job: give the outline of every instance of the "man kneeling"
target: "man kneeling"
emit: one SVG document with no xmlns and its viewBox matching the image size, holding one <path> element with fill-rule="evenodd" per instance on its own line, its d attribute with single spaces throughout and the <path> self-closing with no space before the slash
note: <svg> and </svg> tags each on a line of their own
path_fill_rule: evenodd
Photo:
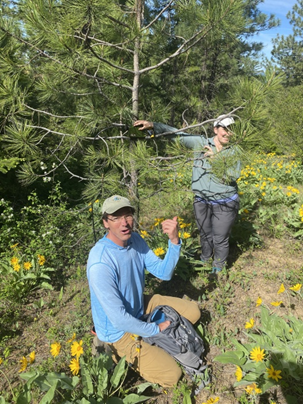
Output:
<svg viewBox="0 0 303 404">
<path fill-rule="evenodd" d="M 150 297 L 144 296 L 145 270 L 162 280 L 170 280 L 172 276 L 180 254 L 181 244 L 179 239 L 177 217 L 162 221 L 162 231 L 168 235 L 168 250 L 163 260 L 156 256 L 140 235 L 133 231 L 134 217 L 134 209 L 127 198 L 118 195 L 114 195 L 104 201 L 102 208 L 103 223 L 108 233 L 97 242 L 90 252 L 87 265 L 87 275 L 90 289 L 92 314 L 96 333 L 99 340 L 108 344 L 117 355 L 125 358 L 143 378 L 150 382 L 159 384 L 165 387 L 171 387 L 177 383 L 182 374 L 181 368 L 169 354 L 162 349 L 140 340 L 140 348 L 136 337 L 150 337 L 164 330 L 169 325 L 169 321 L 164 321 L 158 324 L 141 321 L 142 316 L 151 312 L 157 305 L 169 305 L 194 324 L 200 317 L 200 311 L 198 306 L 195 302 L 173 297 L 154 295 Z"/>
</svg>

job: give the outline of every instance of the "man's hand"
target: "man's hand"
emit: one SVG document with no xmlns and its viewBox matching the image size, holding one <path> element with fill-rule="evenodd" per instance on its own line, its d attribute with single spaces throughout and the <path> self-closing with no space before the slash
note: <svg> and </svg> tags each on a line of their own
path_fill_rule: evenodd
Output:
<svg viewBox="0 0 303 404">
<path fill-rule="evenodd" d="M 162 227 L 163 233 L 166 233 L 173 244 L 179 244 L 178 225 L 177 216 L 176 216 L 172 219 L 167 219 L 162 222 Z"/>
<path fill-rule="evenodd" d="M 151 122 L 144 120 L 138 120 L 134 122 L 134 126 L 139 128 L 137 129 L 139 130 L 145 130 L 152 129 L 153 127 L 153 122 Z"/>
<path fill-rule="evenodd" d="M 171 323 L 169 320 L 167 320 L 163 322 L 158 324 L 159 328 L 160 328 L 160 332 L 166 329 Z"/>
</svg>

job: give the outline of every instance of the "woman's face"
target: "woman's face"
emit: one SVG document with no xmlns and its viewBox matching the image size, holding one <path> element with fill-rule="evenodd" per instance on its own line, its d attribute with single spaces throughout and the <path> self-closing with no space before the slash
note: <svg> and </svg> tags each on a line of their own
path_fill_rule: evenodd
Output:
<svg viewBox="0 0 303 404">
<path fill-rule="evenodd" d="M 217 137 L 218 140 L 221 145 L 224 146 L 228 144 L 232 135 L 232 131 L 228 128 L 226 127 L 218 126 L 214 128 L 214 132 Z"/>
</svg>

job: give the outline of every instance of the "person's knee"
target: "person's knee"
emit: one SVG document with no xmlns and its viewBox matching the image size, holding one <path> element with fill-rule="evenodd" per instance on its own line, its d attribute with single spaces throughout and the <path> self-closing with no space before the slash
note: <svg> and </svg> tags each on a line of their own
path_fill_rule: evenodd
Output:
<svg viewBox="0 0 303 404">
<path fill-rule="evenodd" d="M 163 296 L 159 294 L 156 294 L 152 296 L 152 301 L 153 307 L 155 307 L 163 304 Z"/>
<path fill-rule="evenodd" d="M 165 373 L 165 375 L 159 383 L 162 387 L 167 387 L 169 388 L 175 386 L 178 382 L 182 376 L 182 371 L 181 367 L 177 365 L 177 362 L 174 367 Z"/>
<path fill-rule="evenodd" d="M 201 316 L 201 312 L 199 306 L 196 302 L 193 302 L 192 308 L 190 313 L 191 317 L 190 320 L 192 324 L 194 324 L 199 320 Z"/>
</svg>

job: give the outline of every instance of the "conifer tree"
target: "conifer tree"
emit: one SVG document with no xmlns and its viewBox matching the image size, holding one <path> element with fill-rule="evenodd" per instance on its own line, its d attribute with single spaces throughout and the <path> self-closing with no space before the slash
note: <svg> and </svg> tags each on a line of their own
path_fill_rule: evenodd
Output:
<svg viewBox="0 0 303 404">
<path fill-rule="evenodd" d="M 286 37 L 278 35 L 273 41 L 274 45 L 272 52 L 273 60 L 285 74 L 285 86 L 294 86 L 301 85 L 303 77 L 303 65 L 302 61 L 303 49 L 303 0 L 298 0 L 291 10 L 287 15 L 290 23 L 293 27 L 293 34 Z"/>
<path fill-rule="evenodd" d="M 70 178 L 87 183 L 86 196 L 90 199 L 123 190 L 135 200 L 138 175 L 150 170 L 149 162 L 165 153 L 165 146 L 137 140 L 143 134 L 129 128 L 138 116 L 166 120 L 174 116 L 181 122 L 181 112 L 190 107 L 190 124 L 197 118 L 202 122 L 206 114 L 200 112 L 211 101 L 212 90 L 216 98 L 228 80 L 228 71 L 235 76 L 238 72 L 235 54 L 240 55 L 244 48 L 240 46 L 236 53 L 225 52 L 229 46 L 235 47 L 241 34 L 252 32 L 256 20 L 249 13 L 259 2 L 250 0 L 186 1 L 164 1 L 147 2 L 143 0 L 117 1 L 93 0 L 48 0 L 21 0 L 13 5 L 9 3 L 3 4 L 0 23 L 1 41 L 1 70 L 7 72 L 8 82 L 1 90 L 1 97 L 6 106 L 3 110 L 2 123 L 3 141 L 11 156 L 24 159 L 18 175 L 22 183 L 30 183 L 39 178 L 47 179 L 55 173 L 61 180 Z M 198 70 L 199 90 L 192 90 L 197 82 L 191 79 Z M 270 27 L 271 22 L 263 18 L 258 27 Z M 211 108 L 218 111 L 222 108 L 222 100 Z M 224 63 L 228 58 L 232 59 L 230 65 Z M 202 63 L 196 63 L 201 56 Z M 234 105 L 230 99 L 228 106 Z M 41 160 L 44 164 L 41 170 Z"/>
</svg>

